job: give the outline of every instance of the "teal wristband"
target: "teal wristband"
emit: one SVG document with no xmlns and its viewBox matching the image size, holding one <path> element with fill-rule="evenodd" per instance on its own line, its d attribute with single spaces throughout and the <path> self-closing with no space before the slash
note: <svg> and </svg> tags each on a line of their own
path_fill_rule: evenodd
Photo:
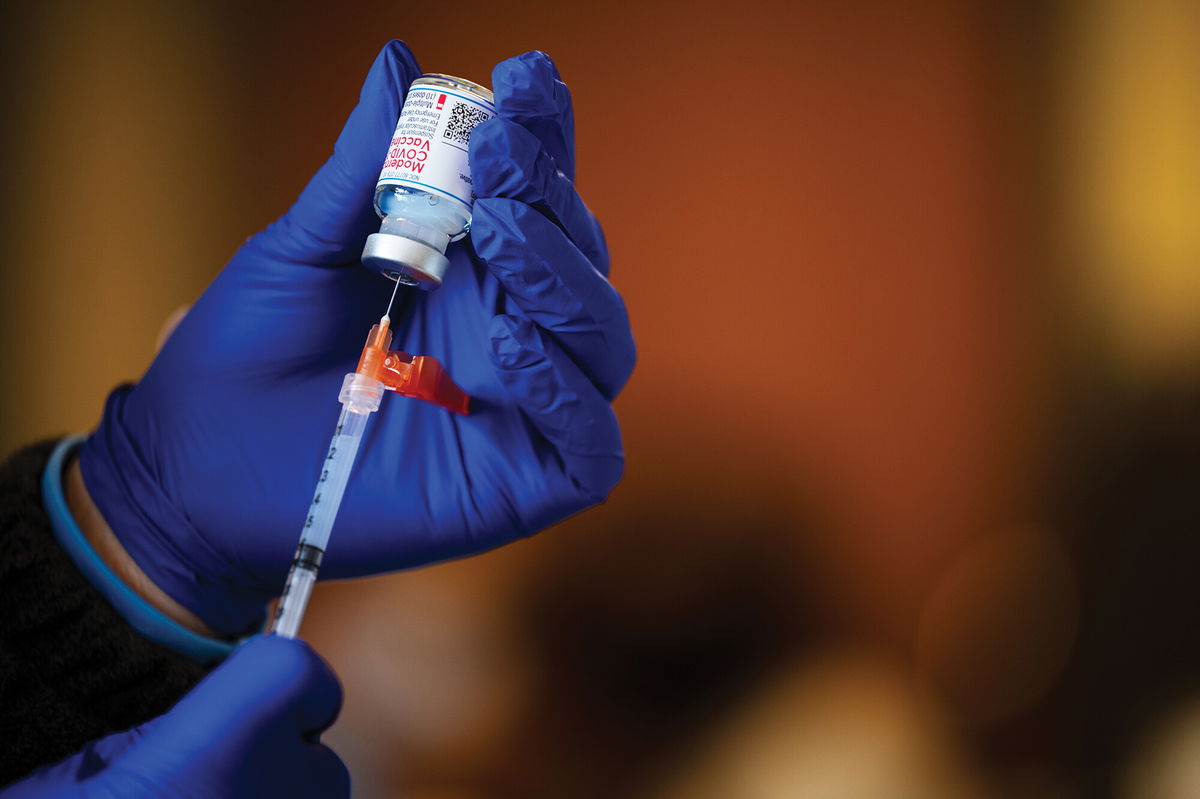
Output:
<svg viewBox="0 0 1200 799">
<path fill-rule="evenodd" d="M 237 644 L 200 635 L 179 624 L 154 607 L 125 584 L 99 556 L 89 543 L 69 510 L 62 485 L 62 471 L 68 457 L 83 440 L 85 436 L 68 436 L 56 446 L 44 471 L 42 481 L 43 504 L 48 516 L 56 539 L 88 581 L 107 599 L 135 630 L 151 640 L 202 664 L 209 664 L 223 659 L 235 649 Z"/>
</svg>

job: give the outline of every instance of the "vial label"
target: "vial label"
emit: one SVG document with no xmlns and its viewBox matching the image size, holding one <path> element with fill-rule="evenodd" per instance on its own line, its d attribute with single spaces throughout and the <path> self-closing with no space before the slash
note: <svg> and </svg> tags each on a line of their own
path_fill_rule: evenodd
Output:
<svg viewBox="0 0 1200 799">
<path fill-rule="evenodd" d="M 455 201 L 469 212 L 474 199 L 468 160 L 468 148 L 471 131 L 479 124 L 495 116 L 495 108 L 485 101 L 463 93 L 438 87 L 416 86 L 409 91 L 399 118 L 377 186 L 396 185 L 420 189 Z"/>
</svg>

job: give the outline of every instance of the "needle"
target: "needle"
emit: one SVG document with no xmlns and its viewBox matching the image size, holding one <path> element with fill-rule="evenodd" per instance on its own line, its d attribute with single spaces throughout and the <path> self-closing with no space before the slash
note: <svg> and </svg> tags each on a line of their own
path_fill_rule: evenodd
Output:
<svg viewBox="0 0 1200 799">
<path fill-rule="evenodd" d="M 395 279 L 395 285 L 385 313 L 380 322 L 385 322 L 390 323 L 390 312 L 400 285 L 400 281 Z"/>
</svg>

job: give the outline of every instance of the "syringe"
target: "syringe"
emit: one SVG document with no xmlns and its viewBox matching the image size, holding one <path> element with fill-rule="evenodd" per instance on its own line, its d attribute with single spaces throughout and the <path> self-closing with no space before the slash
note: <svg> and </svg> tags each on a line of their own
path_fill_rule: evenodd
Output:
<svg viewBox="0 0 1200 799">
<path fill-rule="evenodd" d="M 339 397 L 343 407 L 325 459 L 277 609 L 271 631 L 284 637 L 294 638 L 298 633 L 362 438 L 369 415 L 379 409 L 384 390 L 383 383 L 367 374 L 361 374 L 359 370 L 345 376 Z M 386 312 L 378 324 L 372 327 L 366 349 L 385 350 L 390 340 L 390 318 Z"/>
<path fill-rule="evenodd" d="M 285 637 L 296 637 L 305 612 L 330 535 L 370 414 L 378 410 L 385 390 L 428 401 L 452 411 L 464 414 L 468 412 L 469 398 L 445 373 L 440 364 L 433 358 L 388 350 L 391 341 L 389 300 L 388 312 L 371 329 L 355 372 L 345 376 L 339 396 L 343 407 L 321 471 L 283 591 L 269 631 Z"/>
<path fill-rule="evenodd" d="M 382 382 L 356 372 L 346 375 L 339 397 L 343 407 L 329 447 L 278 607 L 271 632 L 290 638 L 295 637 L 299 629 L 361 441 L 369 414 L 379 409 L 384 390 Z M 372 334 L 381 329 L 386 333 L 389 320 L 386 315 L 372 330 Z"/>
</svg>

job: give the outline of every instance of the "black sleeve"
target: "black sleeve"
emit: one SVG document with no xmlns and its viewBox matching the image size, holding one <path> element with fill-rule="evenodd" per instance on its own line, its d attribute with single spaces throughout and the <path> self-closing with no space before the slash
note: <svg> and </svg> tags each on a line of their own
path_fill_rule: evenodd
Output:
<svg viewBox="0 0 1200 799">
<path fill-rule="evenodd" d="M 55 539 L 41 499 L 41 476 L 55 443 L 51 442 L 35 445 L 14 454 L 0 468 L 0 702 L 5 722 L 0 737 L 0 786 L 23 777 L 38 766 L 53 763 L 80 750 L 88 741 L 135 726 L 166 711 L 206 674 L 206 668 L 149 640 L 134 630 L 77 569 Z"/>
</svg>

